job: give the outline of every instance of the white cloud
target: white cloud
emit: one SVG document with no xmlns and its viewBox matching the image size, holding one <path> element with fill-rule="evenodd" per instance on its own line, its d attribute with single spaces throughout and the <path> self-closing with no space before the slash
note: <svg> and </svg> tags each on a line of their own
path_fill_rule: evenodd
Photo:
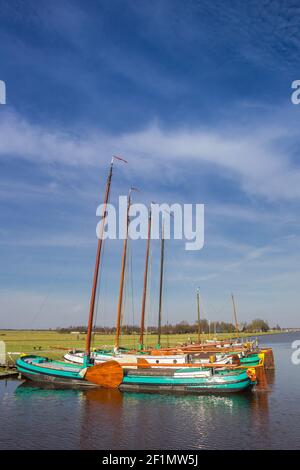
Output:
<svg viewBox="0 0 300 470">
<path fill-rule="evenodd" d="M 300 196 L 300 171 L 278 147 L 277 140 L 290 137 L 288 131 L 277 127 L 267 128 L 263 132 L 259 129 L 248 129 L 242 133 L 236 130 L 226 131 L 209 131 L 201 129 L 182 129 L 164 130 L 156 123 L 143 130 L 115 135 L 101 134 L 93 130 L 85 131 L 81 136 L 42 127 L 28 122 L 15 113 L 2 113 L 0 120 L 0 157 L 20 158 L 29 160 L 37 164 L 54 163 L 76 167 L 105 166 L 112 154 L 119 153 L 126 156 L 130 162 L 130 172 L 136 176 L 144 176 L 160 181 L 166 177 L 166 170 L 169 170 L 169 177 L 175 181 L 180 175 L 183 168 L 193 173 L 193 166 L 203 163 L 213 166 L 219 175 L 233 179 L 246 193 L 262 196 L 272 200 L 297 200 Z"/>
</svg>

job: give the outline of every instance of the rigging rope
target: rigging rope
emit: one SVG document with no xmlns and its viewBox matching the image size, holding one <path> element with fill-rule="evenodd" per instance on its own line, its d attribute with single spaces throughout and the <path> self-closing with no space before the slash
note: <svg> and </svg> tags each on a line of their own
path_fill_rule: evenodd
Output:
<svg viewBox="0 0 300 470">
<path fill-rule="evenodd" d="M 102 255 L 100 259 L 99 271 L 97 284 L 96 299 L 96 304 L 94 309 L 93 328 L 93 332 L 97 323 L 97 322 L 99 310 L 101 309 L 101 305 L 103 305 L 103 301 L 102 303 L 99 301 L 100 297 L 100 293 L 102 293 L 102 298 L 103 296 L 103 291 L 102 287 L 103 283 L 102 279 L 103 277 L 102 273 L 103 267 L 103 259 L 105 258 L 106 246 L 106 241 L 105 237 L 102 241 Z M 92 334 L 91 343 L 92 347 L 94 344 L 95 334 L 96 333 Z M 107 203 L 109 204 L 111 199 L 111 195 L 110 194 Z M 98 242 L 98 237 L 97 240 Z M 100 309 L 99 307 L 100 304 Z"/>
<path fill-rule="evenodd" d="M 135 326 L 135 313 L 134 294 L 134 289 L 133 270 L 133 256 L 132 243 L 130 243 L 130 268 L 131 288 L 131 296 L 132 320 L 132 327 L 134 328 Z M 134 349 L 136 346 L 136 334 L 135 330 L 133 330 L 133 341 Z"/>
<path fill-rule="evenodd" d="M 99 302 L 100 296 L 100 291 L 103 295 L 102 283 L 103 285 L 102 278 L 102 274 L 103 260 L 105 256 L 105 244 L 103 239 L 102 250 L 102 255 L 100 261 L 99 271 L 97 287 L 96 296 L 96 303 L 94 312 L 93 327 L 93 331 L 94 331 L 97 324 L 98 315 L 99 311 L 99 303 L 101 309 L 101 302 Z M 95 338 L 95 331 L 92 335 L 91 343 L 93 347 L 94 346 Z"/>
<path fill-rule="evenodd" d="M 153 265 L 155 257 L 155 252 L 153 242 L 150 246 L 149 260 L 150 258 L 149 267 L 148 283 L 149 287 L 148 289 L 149 295 L 148 294 L 149 302 L 149 306 L 148 311 L 149 309 L 149 315 L 146 316 L 146 347 L 149 347 L 149 325 L 150 327 L 152 323 L 154 326 L 156 322 L 154 319 L 154 315 L 153 308 L 155 293 L 154 283 L 155 281 L 155 277 L 153 274 Z"/>
</svg>

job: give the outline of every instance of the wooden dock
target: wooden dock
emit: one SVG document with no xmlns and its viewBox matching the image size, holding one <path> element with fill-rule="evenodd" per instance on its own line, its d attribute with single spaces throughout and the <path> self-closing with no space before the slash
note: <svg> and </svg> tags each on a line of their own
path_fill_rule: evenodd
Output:
<svg viewBox="0 0 300 470">
<path fill-rule="evenodd" d="M 7 370 L 3 369 L 5 370 L 0 370 L 0 380 L 3 379 L 18 377 L 19 373 L 17 370 Z"/>
</svg>

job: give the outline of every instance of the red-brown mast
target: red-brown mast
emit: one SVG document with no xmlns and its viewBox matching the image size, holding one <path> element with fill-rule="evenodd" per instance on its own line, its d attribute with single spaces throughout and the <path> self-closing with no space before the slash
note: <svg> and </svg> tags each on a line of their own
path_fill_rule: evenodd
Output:
<svg viewBox="0 0 300 470">
<path fill-rule="evenodd" d="M 148 273 L 149 255 L 150 249 L 151 227 L 151 204 L 150 207 L 148 222 L 148 235 L 146 253 L 145 269 L 144 274 L 144 278 L 143 293 L 142 302 L 141 323 L 140 332 L 139 345 L 140 349 L 143 349 L 144 344 L 143 343 L 144 332 L 145 320 L 145 313 L 146 299 L 147 285 Z"/>
<path fill-rule="evenodd" d="M 233 310 L 235 322 L 236 331 L 237 339 L 239 336 L 239 327 L 237 317 L 236 307 L 235 303 L 234 296 L 235 295 L 231 294 L 233 306 Z"/>
<path fill-rule="evenodd" d="M 197 307 L 198 325 L 198 344 L 202 343 L 201 342 L 201 328 L 200 311 L 200 290 L 198 287 L 196 291 L 197 297 Z"/>
<path fill-rule="evenodd" d="M 89 315 L 87 332 L 86 345 L 86 363 L 88 363 L 90 358 L 91 337 L 92 335 L 93 322 L 95 303 L 100 263 L 103 237 L 105 222 L 107 205 L 109 198 L 113 167 L 114 159 L 120 160 L 126 163 L 126 160 L 119 157 L 113 156 L 111 162 L 109 172 L 107 179 L 105 194 L 100 231 L 100 236 L 98 240 L 96 258 L 92 289 L 91 295 Z"/>
<path fill-rule="evenodd" d="M 115 351 L 117 351 L 119 347 L 119 342 L 121 327 L 121 318 L 123 298 L 124 280 L 126 263 L 127 245 L 128 238 L 129 218 L 129 213 L 131 201 L 131 192 L 133 188 L 131 188 L 128 195 L 127 207 L 126 220 L 126 233 L 123 245 L 122 263 L 121 272 L 119 292 L 118 308 L 117 315 L 116 331 L 115 342 Z"/>
<path fill-rule="evenodd" d="M 160 277 L 159 298 L 159 304 L 158 325 L 158 337 L 157 348 L 161 348 L 161 332 L 162 310 L 162 304 L 163 286 L 164 264 L 164 245 L 165 241 L 164 236 L 164 219 L 162 216 L 162 221 L 161 242 L 161 249 L 160 270 Z"/>
</svg>

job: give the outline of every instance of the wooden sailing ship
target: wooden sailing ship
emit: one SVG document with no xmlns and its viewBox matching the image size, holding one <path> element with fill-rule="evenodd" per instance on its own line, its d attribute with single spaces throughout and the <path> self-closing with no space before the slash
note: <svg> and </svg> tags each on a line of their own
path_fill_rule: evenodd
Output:
<svg viewBox="0 0 300 470">
<path fill-rule="evenodd" d="M 230 368 L 225 368 L 204 367 L 199 364 L 186 364 L 187 355 L 177 351 L 173 353 L 156 350 L 155 354 L 146 355 L 126 354 L 128 363 L 135 357 L 137 366 L 133 371 L 128 368 L 124 370 L 121 366 L 121 353 L 119 346 L 124 279 L 126 260 L 129 212 L 131 200 L 131 191 L 129 192 L 127 208 L 127 231 L 123 246 L 119 299 L 118 305 L 116 333 L 113 355 L 107 356 L 105 361 L 95 364 L 95 354 L 91 355 L 91 343 L 93 323 L 95 311 L 95 302 L 99 273 L 106 210 L 110 192 L 114 159 L 123 160 L 118 157 L 113 157 L 108 175 L 104 201 L 100 236 L 98 240 L 96 258 L 89 313 L 86 343 L 86 349 L 80 358 L 83 362 L 79 364 L 72 364 L 60 361 L 54 361 L 40 356 L 28 355 L 20 357 L 17 361 L 17 368 L 24 377 L 37 382 L 47 382 L 75 386 L 96 386 L 114 388 L 118 387 L 122 390 L 163 391 L 176 391 L 196 393 L 205 393 L 209 392 L 220 393 L 236 392 L 246 390 L 256 383 L 256 375 L 253 369 L 243 370 L 234 365 Z M 160 337 L 164 243 L 164 237 L 162 236 L 160 287 L 159 310 L 159 325 L 158 347 L 160 347 Z M 158 369 L 154 367 L 149 370 L 149 359 L 154 360 L 157 366 L 159 362 L 158 356 L 162 360 L 168 361 L 165 367 Z M 144 322 L 142 324 L 140 345 L 143 345 L 143 336 Z M 145 300 L 143 296 L 143 312 Z M 168 363 L 172 360 L 172 366 Z M 188 368 L 182 366 L 188 365 Z"/>
<path fill-rule="evenodd" d="M 91 298 L 86 343 L 86 348 L 81 365 L 74 365 L 60 361 L 56 361 L 43 357 L 32 355 L 22 355 L 16 362 L 17 370 L 26 378 L 38 382 L 48 382 L 73 386 L 99 386 L 111 388 L 115 388 L 119 386 L 123 378 L 123 371 L 120 365 L 117 361 L 107 361 L 106 363 L 94 365 L 94 362 L 91 357 L 91 342 L 96 294 L 100 263 L 102 248 L 103 235 L 106 211 L 109 198 L 113 169 L 114 159 L 123 160 L 118 157 L 113 157 L 111 162 L 107 180 L 103 209 L 101 227 L 101 235 L 98 239 L 96 258 Z"/>
<path fill-rule="evenodd" d="M 141 367 L 141 363 L 146 364 L 154 368 L 163 368 L 172 367 L 177 364 L 183 367 L 210 365 L 210 367 L 231 364 L 243 367 L 263 367 L 264 357 L 263 353 L 256 354 L 249 350 L 249 345 L 245 349 L 245 345 L 235 345 L 230 349 L 224 350 L 224 348 L 216 349 L 215 345 L 205 345 L 201 344 L 200 331 L 200 310 L 199 291 L 197 291 L 198 321 L 198 344 L 184 347 L 170 348 L 166 349 L 161 347 L 162 296 L 163 292 L 164 262 L 164 227 L 162 221 L 161 240 L 160 267 L 159 300 L 158 315 L 158 334 L 157 345 L 155 349 L 146 349 L 144 343 L 145 317 L 145 307 L 146 303 L 148 271 L 151 231 L 151 206 L 150 206 L 148 222 L 148 231 L 145 264 L 141 314 L 141 322 L 139 342 L 139 351 L 120 348 L 121 316 L 122 312 L 124 281 L 127 250 L 128 231 L 124 240 L 123 247 L 119 294 L 117 315 L 116 332 L 114 349 L 108 350 L 97 349 L 93 351 L 92 356 L 96 363 L 103 363 L 110 360 L 116 360 L 126 369 L 134 369 Z M 68 352 L 64 357 L 67 361 L 79 364 L 83 363 L 85 352 L 73 350 Z M 128 226 L 131 201 L 131 189 L 128 196 L 126 220 Z"/>
</svg>

